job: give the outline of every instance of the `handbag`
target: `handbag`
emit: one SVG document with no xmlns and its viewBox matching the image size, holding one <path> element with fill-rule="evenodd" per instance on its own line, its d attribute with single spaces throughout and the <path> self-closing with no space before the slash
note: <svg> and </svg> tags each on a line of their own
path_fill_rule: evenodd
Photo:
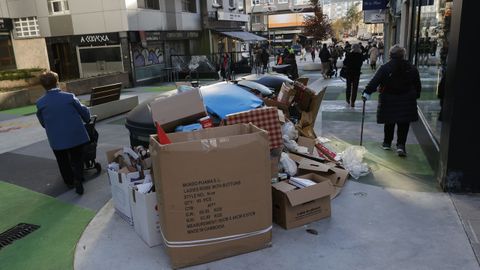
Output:
<svg viewBox="0 0 480 270">
<path fill-rule="evenodd" d="M 347 74 L 347 69 L 346 67 L 342 67 L 340 70 L 340 74 L 339 74 L 341 78 L 345 78 L 346 80 Z"/>
</svg>

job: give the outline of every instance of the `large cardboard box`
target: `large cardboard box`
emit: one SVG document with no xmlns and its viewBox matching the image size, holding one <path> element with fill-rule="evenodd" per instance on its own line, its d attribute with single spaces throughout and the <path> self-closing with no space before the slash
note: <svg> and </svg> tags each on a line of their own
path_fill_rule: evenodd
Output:
<svg viewBox="0 0 480 270">
<path fill-rule="evenodd" d="M 110 169 L 107 169 L 111 190 L 113 204 L 117 214 L 131 225 L 133 225 L 133 222 L 129 199 L 130 187 L 136 181 L 134 180 L 139 178 L 139 172 L 130 172 L 125 168 L 119 171 L 115 171 Z M 112 162 L 114 158 L 114 154 L 122 149 L 114 149 L 116 150 L 107 151 L 106 154 L 108 163 Z"/>
<path fill-rule="evenodd" d="M 132 187 L 130 194 L 130 203 L 131 207 L 134 226 L 135 231 L 146 244 L 150 247 L 158 245 L 162 243 L 162 237 L 160 229 L 160 224 L 159 217 L 157 209 L 157 198 L 156 192 L 152 192 L 145 194 L 139 192 Z"/>
<path fill-rule="evenodd" d="M 204 103 L 199 89 L 195 88 L 195 89 L 169 96 L 163 97 L 163 96 L 150 103 L 151 111 L 153 120 L 159 123 L 166 132 L 173 132 L 176 127 L 183 124 L 190 124 L 207 115 Z"/>
<path fill-rule="evenodd" d="M 272 222 L 270 158 L 268 135 L 266 131 L 260 129 L 251 124 L 238 124 L 190 132 L 167 134 L 173 143 L 161 146 L 154 135 L 150 140 L 150 151 L 153 161 L 153 171 L 158 202 L 161 226 L 165 245 L 170 258 L 171 265 L 175 268 L 198 264 L 263 248 L 270 245 Z"/>
<path fill-rule="evenodd" d="M 336 191 L 329 179 L 320 176 L 312 173 L 312 174 L 303 175 L 298 177 L 313 180 L 317 184 L 303 188 L 298 188 L 288 183 L 288 181 L 282 181 L 272 185 L 273 203 L 273 216 L 274 222 L 286 229 L 295 228 L 326 217 L 331 216 L 330 196 Z"/>
</svg>

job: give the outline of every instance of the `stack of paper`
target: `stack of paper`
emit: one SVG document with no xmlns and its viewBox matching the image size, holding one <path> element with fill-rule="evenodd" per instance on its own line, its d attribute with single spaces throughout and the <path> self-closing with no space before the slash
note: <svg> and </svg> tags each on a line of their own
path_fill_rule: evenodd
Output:
<svg viewBox="0 0 480 270">
<path fill-rule="evenodd" d="M 289 181 L 289 183 L 297 187 L 302 188 L 308 187 L 317 183 L 308 179 L 301 178 L 295 177 L 291 177 Z"/>
</svg>

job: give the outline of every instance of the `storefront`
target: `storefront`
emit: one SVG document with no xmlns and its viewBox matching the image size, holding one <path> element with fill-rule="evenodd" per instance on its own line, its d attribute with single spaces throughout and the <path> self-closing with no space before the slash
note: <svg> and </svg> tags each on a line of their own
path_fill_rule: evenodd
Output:
<svg viewBox="0 0 480 270">
<path fill-rule="evenodd" d="M 411 19 L 409 26 L 409 41 L 407 45 L 408 57 L 412 64 L 416 65 L 419 70 L 422 81 L 422 90 L 421 99 L 417 101 L 422 127 L 414 126 L 414 130 L 419 138 L 421 144 L 428 153 L 431 158 L 430 163 L 435 168 L 439 166 L 441 131 L 443 122 L 442 101 L 442 94 L 443 88 L 440 83 L 445 73 L 447 65 L 446 58 L 448 51 L 448 42 L 450 30 L 450 22 L 452 1 L 440 0 L 416 0 L 411 3 L 409 12 Z"/>
<path fill-rule="evenodd" d="M 12 19 L 0 18 L 0 70 L 16 69 L 14 52 L 12 43 L 11 38 L 10 32 L 12 29 Z"/>
<path fill-rule="evenodd" d="M 102 33 L 98 34 L 92 34 L 71 36 L 46 38 L 50 64 L 53 70 L 58 73 L 61 81 L 80 78 L 85 78 L 113 73 L 123 72 L 128 71 L 129 61 L 128 49 L 122 47 L 120 39 L 119 33 Z"/>
<path fill-rule="evenodd" d="M 129 32 L 130 47 L 133 65 L 133 76 L 136 84 L 141 84 L 156 80 L 167 80 L 173 64 L 172 56 L 190 54 L 193 48 L 195 43 L 197 43 L 200 36 L 200 32 L 194 31 L 173 31 L 169 32 L 151 31 L 140 31 L 138 32 Z"/>
</svg>

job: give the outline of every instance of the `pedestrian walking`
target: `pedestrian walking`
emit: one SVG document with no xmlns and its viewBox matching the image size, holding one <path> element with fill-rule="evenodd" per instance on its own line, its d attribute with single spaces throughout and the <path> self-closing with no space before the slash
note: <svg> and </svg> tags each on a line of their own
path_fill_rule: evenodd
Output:
<svg viewBox="0 0 480 270">
<path fill-rule="evenodd" d="M 410 123 L 418 120 L 417 107 L 417 100 L 420 96 L 421 90 L 421 83 L 419 73 L 417 68 L 405 60 L 405 49 L 398 44 L 393 46 L 389 51 L 390 60 L 379 68 L 364 90 L 362 96 L 363 100 L 368 100 L 371 94 L 375 92 L 379 86 L 379 98 L 377 112 L 377 123 L 384 124 L 384 136 L 382 148 L 389 151 L 394 137 L 395 126 L 397 126 L 397 138 L 396 151 L 399 156 L 404 157 L 408 154 L 405 147 Z"/>
<path fill-rule="evenodd" d="M 306 61 L 306 51 L 305 47 L 302 47 L 301 50 L 301 55 L 300 60 Z"/>
<path fill-rule="evenodd" d="M 254 50 L 255 52 L 255 59 L 254 63 L 255 63 L 254 67 L 255 71 L 256 74 L 260 74 L 262 69 L 262 54 L 263 50 L 257 45 Z"/>
<path fill-rule="evenodd" d="M 346 100 L 347 104 L 351 106 L 352 108 L 355 107 L 355 103 L 357 95 L 360 76 L 361 72 L 361 68 L 363 64 L 363 58 L 362 51 L 359 44 L 353 44 L 351 52 L 346 54 L 345 60 L 343 62 L 343 68 L 346 68 L 347 73 L 346 82 Z"/>
<path fill-rule="evenodd" d="M 373 44 L 369 51 L 370 65 L 370 66 L 372 70 L 376 70 L 376 63 L 378 58 L 379 52 L 378 48 L 377 48 L 376 44 Z"/>
<path fill-rule="evenodd" d="M 263 73 L 268 72 L 268 64 L 270 55 L 269 54 L 266 48 L 264 48 L 266 47 L 262 48 L 261 59 L 263 67 L 262 70 L 262 74 L 265 74 Z"/>
<path fill-rule="evenodd" d="M 345 54 L 350 53 L 351 49 L 352 49 L 352 45 L 347 41 L 346 40 L 344 50 Z"/>
<path fill-rule="evenodd" d="M 221 74 L 223 78 L 223 80 L 230 80 L 230 55 L 226 52 L 222 54 L 221 61 L 220 66 L 221 64 Z"/>
<path fill-rule="evenodd" d="M 378 60 L 381 61 L 382 65 L 384 62 L 384 45 L 382 41 L 380 40 L 378 44 L 379 55 L 378 56 Z"/>
<path fill-rule="evenodd" d="M 339 55 L 339 50 L 338 45 L 336 46 L 332 46 L 330 47 L 331 61 L 331 68 L 333 74 L 333 71 L 336 78 L 337 76 L 338 70 L 337 66 L 337 62 L 340 54 Z"/>
<path fill-rule="evenodd" d="M 315 50 L 316 50 L 314 46 L 312 46 L 310 50 L 310 53 L 312 58 L 312 62 L 316 61 L 315 60 L 315 54 L 316 56 Z"/>
<path fill-rule="evenodd" d="M 80 195 L 84 193 L 83 183 L 83 146 L 90 141 L 87 131 L 84 124 L 90 122 L 90 113 L 87 107 L 80 103 L 74 94 L 61 91 L 58 87 L 58 75 L 54 72 L 48 71 L 40 74 L 40 82 L 46 92 L 36 103 L 37 111 L 36 115 L 41 125 L 45 128 L 48 140 L 56 158 L 62 178 L 66 185 L 70 188 L 75 188 L 76 193 Z"/>
<path fill-rule="evenodd" d="M 324 43 L 319 53 L 319 57 L 321 61 L 322 73 L 324 79 L 325 79 L 329 76 L 331 60 L 331 55 L 327 47 L 327 44 Z"/>
<path fill-rule="evenodd" d="M 284 63 L 290 65 L 288 73 L 290 78 L 293 80 L 295 80 L 299 77 L 298 72 L 298 67 L 296 61 L 295 53 L 293 49 L 289 47 L 285 49 L 284 54 L 286 54 L 286 56 L 284 56 Z"/>
</svg>

